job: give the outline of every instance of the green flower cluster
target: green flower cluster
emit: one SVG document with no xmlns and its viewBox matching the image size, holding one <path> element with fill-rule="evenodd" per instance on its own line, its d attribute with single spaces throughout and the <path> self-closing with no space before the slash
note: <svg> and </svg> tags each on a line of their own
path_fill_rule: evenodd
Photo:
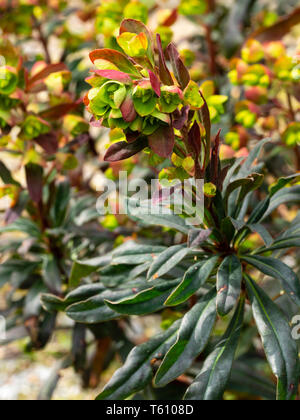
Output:
<svg viewBox="0 0 300 420">
<path fill-rule="evenodd" d="M 161 126 L 167 126 L 171 124 L 170 116 L 184 101 L 183 91 L 177 86 L 173 80 L 167 85 L 161 82 L 158 74 L 151 63 L 151 57 L 147 58 L 148 52 L 152 47 L 145 33 L 137 33 L 123 32 L 117 39 L 119 45 L 126 54 L 126 56 L 117 51 L 102 49 L 91 53 L 91 57 L 96 67 L 94 74 L 86 80 L 92 87 L 86 97 L 86 104 L 90 113 L 94 115 L 95 119 L 101 122 L 102 126 L 112 128 L 120 128 L 128 132 L 137 132 L 147 136 L 151 135 Z M 136 65 L 132 62 L 133 58 L 137 61 Z"/>
<path fill-rule="evenodd" d="M 134 80 L 130 78 L 123 82 L 102 77 L 98 74 L 106 74 L 100 70 L 97 75 L 88 80 L 93 87 L 89 92 L 87 96 L 88 102 L 88 110 L 94 115 L 97 120 L 101 119 L 101 124 L 106 127 L 112 128 L 119 128 L 135 132 L 139 132 L 147 136 L 153 133 L 162 125 L 170 124 L 170 114 L 175 111 L 182 101 L 183 97 L 182 91 L 176 86 L 162 86 L 160 96 L 154 91 L 149 78 L 142 78 Z M 116 77 L 120 76 L 116 74 Z"/>
</svg>

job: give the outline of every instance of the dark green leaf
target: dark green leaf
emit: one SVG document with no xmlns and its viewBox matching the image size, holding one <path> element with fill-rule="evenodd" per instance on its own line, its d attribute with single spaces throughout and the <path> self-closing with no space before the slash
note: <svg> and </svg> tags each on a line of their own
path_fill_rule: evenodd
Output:
<svg viewBox="0 0 300 420">
<path fill-rule="evenodd" d="M 133 241 L 129 241 L 122 245 L 113 252 L 112 263 L 114 265 L 118 265 L 122 264 L 127 265 L 138 265 L 148 263 L 152 263 L 155 257 L 165 250 L 166 248 L 161 246 L 143 245 Z"/>
<path fill-rule="evenodd" d="M 143 291 L 139 293 L 131 298 L 122 300 L 117 302 L 105 301 L 106 304 L 113 310 L 121 314 L 130 315 L 143 315 L 153 313 L 163 308 L 164 303 L 172 291 L 178 284 L 180 280 L 168 281 L 164 280 L 157 284 L 153 287 L 149 289 Z"/>
<path fill-rule="evenodd" d="M 191 250 L 184 245 L 179 245 L 173 246 L 167 249 L 163 252 L 157 257 L 155 259 L 149 270 L 147 275 L 148 279 L 152 279 L 155 280 L 163 276 L 168 273 L 182 261 L 189 253 Z"/>
<path fill-rule="evenodd" d="M 155 383 L 157 387 L 164 386 L 186 372 L 192 364 L 194 360 L 203 350 L 207 343 L 216 319 L 216 290 L 213 289 L 202 298 L 183 318 L 178 334 L 177 340 L 173 347 L 167 353 L 159 369 L 155 378 Z"/>
<path fill-rule="evenodd" d="M 151 363 L 152 359 L 161 359 L 176 340 L 176 333 L 180 325 L 180 321 L 177 321 L 165 332 L 151 339 L 146 343 L 134 348 L 129 355 L 123 367 L 116 372 L 97 399 L 100 400 L 118 400 L 125 399 L 143 389 L 152 380 L 153 374 Z"/>
<path fill-rule="evenodd" d="M 217 274 L 217 310 L 220 315 L 223 316 L 227 315 L 234 307 L 239 297 L 241 292 L 242 272 L 242 266 L 240 261 L 234 254 L 225 258 L 220 267 Z"/>
<path fill-rule="evenodd" d="M 280 250 L 285 249 L 292 248 L 297 247 L 295 248 L 300 248 L 300 236 L 296 236 L 294 237 L 285 238 L 279 239 L 274 241 L 271 246 L 265 247 L 255 252 L 256 254 L 260 254 L 272 251 Z"/>
<path fill-rule="evenodd" d="M 241 299 L 229 326 L 224 336 L 216 348 L 206 360 L 200 373 L 196 378 L 192 385 L 188 389 L 185 396 L 185 400 L 217 400 L 221 399 L 226 388 L 230 375 L 240 335 L 243 322 L 245 299 Z"/>
<path fill-rule="evenodd" d="M 12 223 L 6 226 L 2 227 L 0 227 L 0 233 L 15 232 L 23 232 L 27 234 L 28 236 L 33 237 L 39 238 L 41 235 L 40 229 L 39 228 L 35 223 L 28 219 L 23 218 L 19 218 L 19 219 Z"/>
<path fill-rule="evenodd" d="M 145 225 L 160 226 L 169 228 L 174 229 L 185 234 L 188 234 L 190 229 L 187 225 L 184 219 L 175 214 L 171 209 L 166 208 L 158 206 L 154 206 L 151 200 L 144 205 L 138 205 L 140 204 L 131 198 L 128 202 L 128 214 L 134 221 L 138 221 Z M 150 215 L 149 208 L 152 210 Z"/>
<path fill-rule="evenodd" d="M 138 289 L 128 286 L 128 289 L 113 290 L 105 289 L 96 294 L 93 294 L 92 297 L 82 299 L 78 302 L 73 304 L 66 309 L 66 314 L 72 319 L 80 323 L 95 324 L 115 319 L 120 317 L 120 314 L 115 311 L 106 305 L 105 301 L 116 302 L 126 298 L 129 298 L 142 290 L 146 289 L 146 285 Z M 74 299 L 76 295 L 68 295 L 67 300 Z M 86 292 L 93 292 L 92 289 L 86 289 Z"/>
<path fill-rule="evenodd" d="M 279 260 L 270 257 L 254 256 L 243 256 L 242 259 L 250 264 L 266 275 L 277 279 L 281 281 L 283 287 L 286 291 L 291 299 L 295 302 L 297 306 L 300 306 L 300 282 L 298 277 L 291 268 Z"/>
<path fill-rule="evenodd" d="M 44 281 L 46 285 L 51 292 L 55 294 L 61 294 L 62 278 L 59 267 L 58 262 L 55 257 L 54 257 L 50 255 L 45 257 L 44 256 L 43 269 L 43 275 Z"/>
<path fill-rule="evenodd" d="M 201 287 L 209 278 L 216 266 L 219 258 L 220 257 L 216 256 L 211 258 L 204 262 L 203 261 L 192 266 L 186 273 L 182 282 L 177 288 L 171 295 L 168 299 L 165 304 L 168 306 L 175 306 L 180 304 L 184 302 L 197 292 Z"/>
<path fill-rule="evenodd" d="M 247 275 L 247 288 L 251 299 L 253 312 L 258 329 L 260 333 L 268 360 L 273 371 L 278 380 L 277 393 L 277 399 L 282 400 L 290 400 L 295 398 L 299 382 L 299 359 L 296 341 L 292 338 L 290 326 L 282 312 L 277 306 L 251 278 Z"/>
</svg>

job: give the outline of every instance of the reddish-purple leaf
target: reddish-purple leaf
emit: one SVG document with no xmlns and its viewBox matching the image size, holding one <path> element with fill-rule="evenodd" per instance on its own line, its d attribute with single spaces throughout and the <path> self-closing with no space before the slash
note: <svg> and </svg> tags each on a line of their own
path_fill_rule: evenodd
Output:
<svg viewBox="0 0 300 420">
<path fill-rule="evenodd" d="M 157 34 L 157 44 L 159 55 L 159 74 L 161 81 L 166 85 L 170 85 L 168 86 L 174 85 L 174 82 L 170 72 L 167 66 L 163 49 L 162 47 L 161 38 L 159 34 Z"/>
<path fill-rule="evenodd" d="M 280 40 L 290 31 L 292 27 L 300 23 L 300 6 L 293 11 L 293 12 L 288 15 L 284 16 L 277 21 L 274 25 L 260 29 L 255 32 L 249 35 L 249 39 L 256 39 L 261 42 L 267 42 Z"/>
<path fill-rule="evenodd" d="M 161 95 L 160 81 L 159 80 L 155 74 L 150 70 L 148 70 L 151 84 L 152 87 L 157 96 L 160 97 Z"/>
<path fill-rule="evenodd" d="M 45 119 L 56 120 L 63 117 L 69 113 L 70 112 L 77 108 L 82 101 L 77 101 L 73 103 L 66 103 L 58 105 L 55 106 L 44 111 L 39 114 L 40 117 Z"/>
<path fill-rule="evenodd" d="M 140 78 L 141 76 L 139 72 L 131 61 L 122 53 L 116 50 L 108 49 L 100 49 L 90 52 L 90 58 L 94 65 L 96 60 L 105 60 L 115 65 L 120 71 L 134 76 Z"/>
<path fill-rule="evenodd" d="M 178 10 L 176 9 L 174 9 L 170 15 L 162 22 L 161 26 L 166 27 L 172 26 L 177 20 L 178 18 Z"/>
<path fill-rule="evenodd" d="M 33 86 L 36 83 L 48 77 L 50 74 L 58 72 L 67 70 L 66 64 L 62 63 L 58 63 L 56 64 L 50 64 L 46 66 L 46 67 L 31 78 L 28 81 L 27 86 L 27 90 L 30 90 Z"/>
<path fill-rule="evenodd" d="M 188 70 L 184 64 L 176 47 L 173 43 L 170 43 L 167 48 L 167 53 L 171 62 L 174 73 L 175 76 L 179 84 L 182 89 L 183 90 L 187 87 L 190 81 L 190 75 Z"/>
<path fill-rule="evenodd" d="M 221 129 L 220 129 L 217 134 L 212 151 L 211 162 L 211 182 L 216 185 L 219 183 L 220 179 L 220 158 L 219 160 L 220 143 L 221 139 L 220 138 Z"/>
<path fill-rule="evenodd" d="M 132 143 L 122 142 L 114 143 L 108 150 L 104 158 L 105 162 L 116 162 L 124 160 L 129 158 L 135 155 L 143 150 L 148 146 L 148 142 L 146 138 L 141 138 L 136 141 Z"/>
<path fill-rule="evenodd" d="M 190 106 L 184 106 L 179 112 L 178 110 L 178 115 L 176 115 L 174 120 L 173 123 L 173 127 L 180 131 L 184 126 L 188 119 L 190 108 Z"/>
<path fill-rule="evenodd" d="M 198 159 L 201 153 L 201 136 L 199 124 L 195 121 L 188 135 L 188 140 L 189 144 L 193 151 L 195 155 L 196 159 Z"/>
<path fill-rule="evenodd" d="M 31 163 L 30 163 L 25 166 L 25 168 L 27 185 L 30 197 L 34 202 L 38 203 L 42 200 L 43 184 L 43 168 L 39 165 Z"/>
<path fill-rule="evenodd" d="M 130 131 L 128 132 L 126 132 L 126 139 L 128 143 L 132 143 L 134 142 L 140 137 L 141 133 L 137 131 L 134 132 Z"/>
<path fill-rule="evenodd" d="M 166 127 L 161 127 L 153 134 L 148 137 L 149 145 L 154 152 L 161 157 L 166 158 L 170 157 L 173 151 L 175 143 L 175 137 L 173 127 L 165 126 Z"/>
<path fill-rule="evenodd" d="M 114 70 L 93 70 L 91 71 L 100 76 L 110 80 L 114 80 L 125 84 L 129 84 L 132 83 L 132 80 L 128 74 L 120 71 Z"/>
<path fill-rule="evenodd" d="M 51 155 L 56 153 L 58 149 L 58 140 L 57 135 L 53 132 L 49 132 L 51 133 L 43 134 L 33 140 L 38 144 L 45 150 L 47 154 Z"/>
<path fill-rule="evenodd" d="M 204 101 L 204 105 L 200 108 L 199 113 L 201 119 L 206 133 L 206 157 L 205 168 L 208 165 L 210 157 L 210 153 L 211 135 L 211 127 L 210 112 L 206 101 L 203 95 L 200 90 L 200 93 Z"/>
<path fill-rule="evenodd" d="M 136 119 L 137 115 L 137 114 L 135 110 L 131 93 L 127 94 L 127 95 L 120 108 L 123 118 L 126 122 L 132 122 Z"/>
</svg>

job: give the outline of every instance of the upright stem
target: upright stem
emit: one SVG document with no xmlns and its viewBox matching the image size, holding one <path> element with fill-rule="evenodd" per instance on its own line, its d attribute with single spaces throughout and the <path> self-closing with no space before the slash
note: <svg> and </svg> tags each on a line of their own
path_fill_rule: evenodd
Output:
<svg viewBox="0 0 300 420">
<path fill-rule="evenodd" d="M 209 25 L 204 25 L 206 33 L 206 37 L 208 50 L 209 54 L 209 60 L 210 72 L 212 75 L 216 75 L 217 73 L 216 51 L 216 47 L 214 42 L 212 38 L 212 27 Z"/>
<path fill-rule="evenodd" d="M 33 16 L 34 23 L 38 32 L 39 40 L 41 43 L 43 47 L 45 55 L 45 59 L 47 63 L 47 64 L 51 64 L 51 58 L 48 46 L 48 42 L 43 33 L 41 23 L 34 17 Z"/>
<path fill-rule="evenodd" d="M 294 122 L 296 118 L 296 116 L 295 112 L 293 108 L 292 97 L 290 93 L 288 91 L 287 93 L 287 97 L 289 110 L 291 121 Z M 300 171 L 300 148 L 297 144 L 294 148 L 294 150 L 296 158 L 296 167 L 297 171 Z"/>
</svg>

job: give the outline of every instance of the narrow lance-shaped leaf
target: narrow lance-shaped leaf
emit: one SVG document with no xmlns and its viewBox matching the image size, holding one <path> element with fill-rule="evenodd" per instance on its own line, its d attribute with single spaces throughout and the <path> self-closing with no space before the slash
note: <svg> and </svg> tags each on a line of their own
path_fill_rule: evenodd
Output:
<svg viewBox="0 0 300 420">
<path fill-rule="evenodd" d="M 139 293 L 131 298 L 122 300 L 117 302 L 105 301 L 108 306 L 115 311 L 121 314 L 130 315 L 143 315 L 153 313 L 163 308 L 163 304 L 172 291 L 178 284 L 179 280 L 170 281 L 162 280 L 162 282 L 149 289 L 143 291 Z"/>
<path fill-rule="evenodd" d="M 269 207 L 263 216 L 263 220 L 265 219 L 275 210 L 281 205 L 287 203 L 291 204 L 294 203 L 299 203 L 300 201 L 300 185 L 295 185 L 295 186 L 283 188 L 273 195 L 270 201 Z"/>
<path fill-rule="evenodd" d="M 246 275 L 247 287 L 251 299 L 253 312 L 258 329 L 262 339 L 265 352 L 273 372 L 278 379 L 277 392 L 277 400 L 289 400 L 294 399 L 297 393 L 297 389 L 299 382 L 299 361 L 298 350 L 296 342 L 292 337 L 290 326 L 284 315 L 278 307 L 250 277 Z"/>
<path fill-rule="evenodd" d="M 164 386 L 181 375 L 190 367 L 194 360 L 203 350 L 207 343 L 216 319 L 216 290 L 214 289 L 202 298 L 200 302 L 195 305 L 183 318 L 178 334 L 177 340 L 173 347 L 167 353 L 157 373 L 155 380 L 155 385 L 159 387 Z"/>
<path fill-rule="evenodd" d="M 260 254 L 272 251 L 280 250 L 285 249 L 292 248 L 297 247 L 295 248 L 300 248 L 300 236 L 294 236 L 292 237 L 285 238 L 279 239 L 274 241 L 272 245 L 260 249 L 255 252 L 256 254 Z"/>
<path fill-rule="evenodd" d="M 176 333 L 180 325 L 181 321 L 177 321 L 165 332 L 151 339 L 146 343 L 134 348 L 129 355 L 123 367 L 116 372 L 97 399 L 100 400 L 116 400 L 125 399 L 143 389 L 152 380 L 153 374 L 151 363 L 152 359 L 161 359 L 169 348 L 173 345 L 176 338 Z"/>
<path fill-rule="evenodd" d="M 120 317 L 119 313 L 118 313 L 107 306 L 105 303 L 106 300 L 113 301 L 119 301 L 120 299 L 127 298 L 133 295 L 134 291 L 129 288 L 124 290 L 107 290 L 80 302 L 73 304 L 66 309 L 66 313 L 70 318 L 79 323 L 94 324 L 111 320 Z"/>
<path fill-rule="evenodd" d="M 190 249 L 183 245 L 177 245 L 169 248 L 158 256 L 154 261 L 149 270 L 148 275 L 148 279 L 153 279 L 155 280 L 163 276 L 169 272 L 175 267 L 190 253 Z"/>
<path fill-rule="evenodd" d="M 239 297 L 241 292 L 242 272 L 242 266 L 240 261 L 234 254 L 225 258 L 220 267 L 217 274 L 217 290 L 218 294 L 217 299 L 217 310 L 220 315 L 223 316 L 227 315 L 234 307 Z"/>
<path fill-rule="evenodd" d="M 155 257 L 167 249 L 162 246 L 144 245 L 137 242 L 131 241 L 127 241 L 122 245 L 114 250 L 112 258 L 112 265 L 118 265 L 122 264 L 127 265 L 138 265 L 146 263 L 152 263 Z"/>
<path fill-rule="evenodd" d="M 298 277 L 291 268 L 279 260 L 274 258 L 269 257 L 255 256 L 243 256 L 243 260 L 247 262 L 253 266 L 266 275 L 280 280 L 283 287 L 286 291 L 291 299 L 295 302 L 297 306 L 300 306 L 300 282 Z"/>
<path fill-rule="evenodd" d="M 153 206 L 152 201 L 147 202 L 145 206 L 133 199 L 128 199 L 128 214 L 134 221 L 138 221 L 146 225 L 159 226 L 167 227 L 183 233 L 187 235 L 190 230 L 186 223 L 185 219 L 182 218 L 174 213 L 172 210 L 165 207 L 157 206 Z M 151 205 L 152 212 L 149 215 L 149 205 Z"/>
<path fill-rule="evenodd" d="M 168 299 L 165 304 L 168 306 L 175 306 L 180 304 L 184 302 L 197 292 L 200 288 L 209 278 L 216 266 L 219 258 L 217 255 L 203 262 L 198 263 L 191 267 L 186 273 L 182 282 L 172 294 Z"/>
<path fill-rule="evenodd" d="M 222 397 L 229 379 L 243 323 L 245 299 L 244 297 L 240 301 L 235 313 L 225 334 L 216 348 L 206 360 L 201 371 L 187 391 L 185 395 L 185 400 L 220 400 Z"/>
</svg>

